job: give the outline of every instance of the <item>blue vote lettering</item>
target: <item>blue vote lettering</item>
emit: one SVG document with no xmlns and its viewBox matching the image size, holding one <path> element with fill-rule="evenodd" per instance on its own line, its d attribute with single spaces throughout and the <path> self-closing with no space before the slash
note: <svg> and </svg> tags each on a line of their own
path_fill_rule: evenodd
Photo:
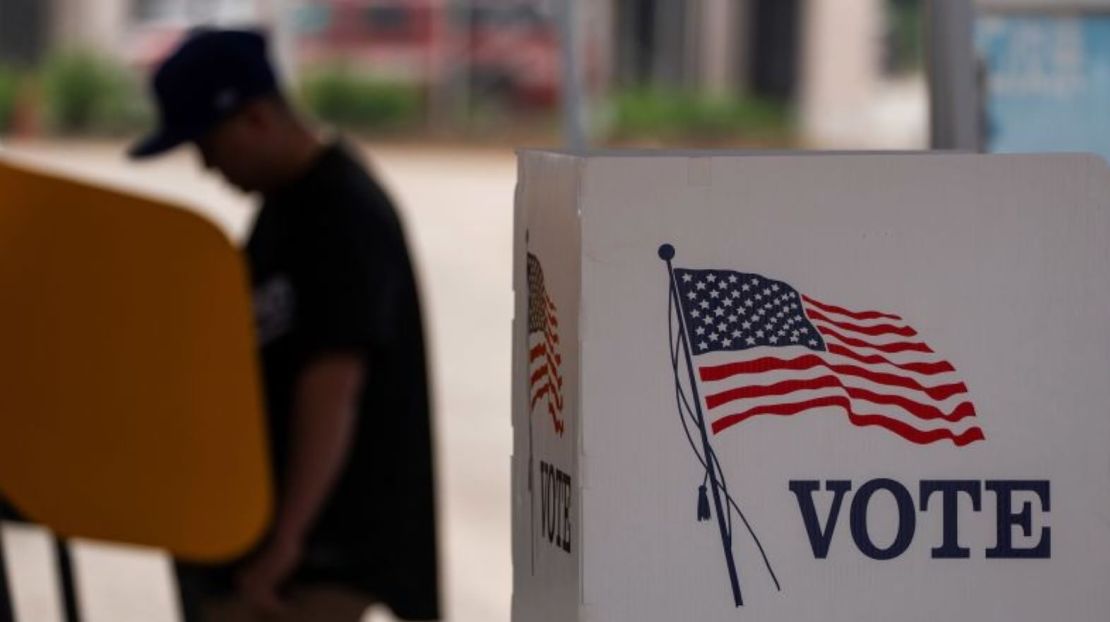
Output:
<svg viewBox="0 0 1110 622">
<path fill-rule="evenodd" d="M 1023 547 L 1014 544 L 1013 529 L 1018 527 L 1025 538 L 1033 537 L 1033 518 L 1036 511 L 1045 516 L 1050 513 L 1050 481 L 1043 480 L 922 480 L 917 487 L 921 513 L 929 512 L 931 500 L 938 497 L 941 510 L 943 530 L 942 542 L 931 548 L 931 557 L 938 559 L 965 559 L 971 557 L 971 549 L 960 543 L 959 496 L 964 495 L 970 499 L 973 513 L 982 512 L 982 493 L 984 489 L 995 494 L 996 538 L 994 546 L 985 550 L 986 559 L 1051 559 L 1051 527 L 1042 525 L 1034 545 Z M 848 502 L 851 538 L 857 549 L 866 557 L 877 560 L 887 560 L 900 557 L 911 547 L 917 530 L 917 506 L 909 487 L 893 479 L 879 478 L 864 482 Z M 854 486 L 850 480 L 825 480 L 824 492 L 833 494 L 826 517 L 819 517 L 814 495 L 822 488 L 820 480 L 791 480 L 788 487 L 797 501 L 805 533 L 815 558 L 824 560 L 828 557 L 841 509 Z M 881 546 L 872 539 L 869 509 L 872 500 L 878 493 L 893 497 L 897 507 L 895 538 L 889 545 Z M 1037 503 L 1027 500 L 1015 511 L 1013 498 L 1015 493 L 1033 493 Z"/>
</svg>

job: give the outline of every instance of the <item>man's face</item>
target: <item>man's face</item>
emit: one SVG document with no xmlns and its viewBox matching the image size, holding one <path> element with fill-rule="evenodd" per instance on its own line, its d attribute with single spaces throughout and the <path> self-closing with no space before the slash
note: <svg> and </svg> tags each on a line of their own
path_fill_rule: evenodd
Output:
<svg viewBox="0 0 1110 622">
<path fill-rule="evenodd" d="M 214 170 L 223 176 L 228 183 L 246 193 L 264 190 L 272 155 L 268 146 L 270 125 L 264 117 L 264 112 L 249 104 L 247 107 L 220 123 L 196 141 L 196 146 L 205 169 Z"/>
</svg>

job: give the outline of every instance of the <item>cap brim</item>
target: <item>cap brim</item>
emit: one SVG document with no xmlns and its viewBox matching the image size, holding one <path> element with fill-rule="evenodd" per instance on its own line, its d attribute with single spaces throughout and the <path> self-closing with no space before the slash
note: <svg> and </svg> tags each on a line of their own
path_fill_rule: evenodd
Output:
<svg viewBox="0 0 1110 622">
<path fill-rule="evenodd" d="M 194 138 L 184 132 L 171 132 L 163 129 L 141 139 L 129 148 L 128 156 L 133 159 L 141 159 L 156 156 L 169 151 Z"/>
</svg>

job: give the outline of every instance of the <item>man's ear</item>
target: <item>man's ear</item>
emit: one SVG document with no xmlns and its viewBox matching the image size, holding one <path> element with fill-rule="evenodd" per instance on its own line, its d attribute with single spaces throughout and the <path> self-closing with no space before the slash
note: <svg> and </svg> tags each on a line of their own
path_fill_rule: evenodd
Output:
<svg viewBox="0 0 1110 622">
<path fill-rule="evenodd" d="M 247 125 L 255 129 L 265 129 L 274 125 L 276 121 L 275 112 L 269 102 L 263 99 L 259 99 L 245 103 L 240 114 Z"/>
</svg>

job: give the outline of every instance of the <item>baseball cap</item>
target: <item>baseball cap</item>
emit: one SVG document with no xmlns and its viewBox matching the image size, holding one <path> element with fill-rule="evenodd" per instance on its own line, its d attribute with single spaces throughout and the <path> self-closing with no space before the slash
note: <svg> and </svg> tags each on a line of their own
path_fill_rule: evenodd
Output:
<svg viewBox="0 0 1110 622">
<path fill-rule="evenodd" d="M 199 29 L 191 32 L 180 46 L 157 68 L 152 81 L 152 90 L 158 106 L 160 123 L 156 130 L 133 145 L 128 152 L 132 158 L 145 158 L 163 153 L 186 142 L 194 140 L 238 110 L 248 100 L 278 91 L 275 73 L 268 59 L 266 37 L 254 31 Z"/>
</svg>

